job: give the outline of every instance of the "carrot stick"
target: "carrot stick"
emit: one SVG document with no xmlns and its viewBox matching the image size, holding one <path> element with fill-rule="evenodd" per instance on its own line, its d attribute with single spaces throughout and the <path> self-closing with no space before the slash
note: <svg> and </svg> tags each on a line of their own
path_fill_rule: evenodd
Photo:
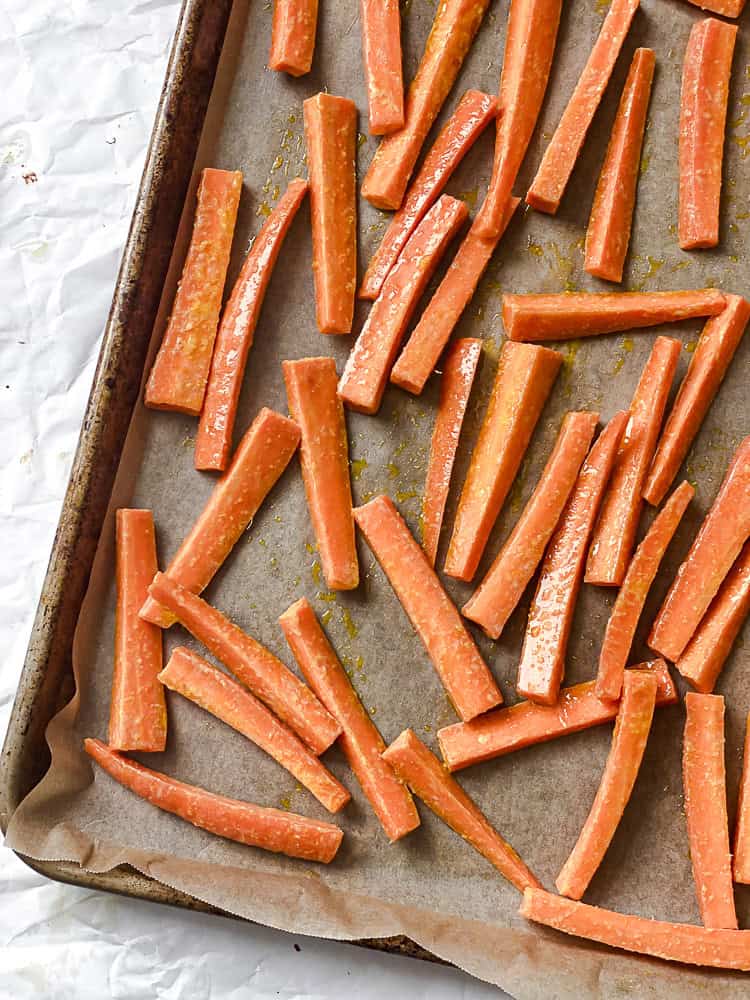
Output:
<svg viewBox="0 0 750 1000">
<path fill-rule="evenodd" d="M 738 27 L 713 18 L 709 18 L 693 25 L 684 58 L 680 110 L 679 153 L 679 209 L 678 230 L 680 247 L 685 250 L 717 246 L 719 239 L 719 217 L 724 139 L 732 62 Z"/>
<path fill-rule="evenodd" d="M 473 578 L 493 526 L 515 477 L 543 407 L 559 370 L 562 358 L 559 353 L 544 348 L 517 345 L 507 342 L 503 346 L 491 396 L 462 490 L 444 570 L 448 575 L 467 581 Z"/>
<path fill-rule="evenodd" d="M 629 670 L 625 673 L 622 689 L 622 697 L 616 718 L 611 747 L 599 787 L 590 811 L 575 845 L 556 880 L 556 887 L 561 894 L 574 899 L 580 899 L 600 865 L 615 833 L 631 795 L 644 753 L 650 730 L 655 704 L 657 683 L 654 675 L 643 671 Z"/>
<path fill-rule="evenodd" d="M 268 285 L 285 237 L 308 190 L 308 182 L 298 178 L 291 182 L 255 239 L 237 279 L 219 325 L 208 382 L 195 444 L 195 467 L 200 470 L 224 471 L 229 461 L 234 427 L 247 360 Z"/>
<path fill-rule="evenodd" d="M 694 488 L 687 482 L 683 482 L 674 492 L 661 512 L 657 515 L 633 556 L 608 621 L 600 655 L 596 687 L 597 697 L 604 700 L 616 700 L 620 698 L 625 668 L 637 626 L 649 591 L 664 555 L 695 492 Z"/>
<path fill-rule="evenodd" d="M 269 68 L 276 71 L 283 71 L 295 77 L 310 72 L 314 53 L 318 8 L 318 0 L 274 0 L 271 49 L 269 56 Z"/>
<path fill-rule="evenodd" d="M 383 752 L 383 757 L 393 769 L 397 777 L 455 832 L 469 843 L 497 869 L 514 886 L 521 892 L 527 887 L 541 885 L 517 853 L 495 830 L 473 801 L 411 730 L 407 729 Z"/>
<path fill-rule="evenodd" d="M 535 209 L 554 214 L 557 210 L 592 121 L 603 95 L 638 6 L 640 0 L 612 0 L 599 35 L 556 130 L 545 152 L 538 170 L 526 197 L 526 202 Z"/>
<path fill-rule="evenodd" d="M 313 247 L 313 273 L 315 288 L 317 325 L 322 334 L 347 334 L 351 332 L 356 286 L 357 252 L 356 169 L 356 134 L 357 112 L 355 104 L 349 99 L 321 93 L 302 102 L 310 181 L 311 215 Z"/>
<path fill-rule="evenodd" d="M 379 208 L 395 210 L 399 208 L 421 148 L 454 82 L 487 9 L 488 0 L 442 0 L 438 7 L 419 67 L 406 95 L 404 127 L 382 141 L 371 163 L 361 189 L 362 196 Z"/>
<path fill-rule="evenodd" d="M 507 540 L 478 588 L 462 609 L 463 615 L 480 625 L 489 637 L 498 638 L 542 559 L 546 547 L 573 488 L 590 445 L 598 419 L 598 413 L 581 411 L 566 414 L 554 447 L 531 497 Z"/>
<path fill-rule="evenodd" d="M 360 298 L 375 300 L 387 276 L 413 231 L 440 194 L 446 183 L 489 122 L 496 117 L 498 108 L 497 97 L 474 90 L 469 90 L 464 93 L 455 110 L 442 129 L 426 157 L 407 194 L 402 206 L 394 216 L 378 248 L 370 261 L 358 293 Z"/>
<path fill-rule="evenodd" d="M 368 98 L 370 134 L 381 135 L 398 130 L 404 126 L 404 111 L 400 14 L 398 0 L 360 0 L 360 17 L 363 53 L 363 62 Z"/>
<path fill-rule="evenodd" d="M 300 437 L 299 428 L 294 422 L 264 407 L 258 414 L 238 446 L 229 469 L 217 482 L 206 505 L 165 571 L 169 577 L 194 593 L 201 593 L 212 579 L 250 523 L 267 495 L 281 475 L 296 450 Z M 166 628 L 176 620 L 147 597 L 139 614 L 143 619 Z"/>
<path fill-rule="evenodd" d="M 381 496 L 354 510 L 355 520 L 381 566 L 425 648 L 460 718 L 466 721 L 502 702 L 502 696 L 488 668 L 423 551 L 413 538 L 402 518 L 389 498 Z"/>
<path fill-rule="evenodd" d="M 420 826 L 420 818 L 408 790 L 396 780 L 390 768 L 381 758 L 385 744 L 378 730 L 365 710 L 307 600 L 303 598 L 293 604 L 278 620 L 301 671 L 311 687 L 342 728 L 339 745 L 390 841 L 394 842 Z"/>
<path fill-rule="evenodd" d="M 373 304 L 363 327 L 347 361 L 339 386 L 339 395 L 350 408 L 369 414 L 375 414 L 380 406 L 394 360 L 411 317 L 426 287 L 448 246 L 463 224 L 469 213 L 465 203 L 444 194 L 424 217 L 410 237 L 397 262 L 389 273 L 378 298 Z"/>
<path fill-rule="evenodd" d="M 648 469 L 654 453 L 667 401 L 682 347 L 681 340 L 658 336 L 643 371 L 631 403 L 629 420 L 594 533 L 586 565 L 585 582 L 603 586 L 619 586 L 623 581 L 632 553 L 643 503 L 642 492 Z"/>
<path fill-rule="evenodd" d="M 750 302 L 740 296 L 727 294 L 725 309 L 706 323 L 666 423 L 650 468 L 643 496 L 648 503 L 657 506 L 661 503 L 688 451 L 730 365 L 750 318 Z"/>
<path fill-rule="evenodd" d="M 584 562 L 589 540 L 628 419 L 627 413 L 618 413 L 600 435 L 588 456 L 546 551 L 535 595 L 530 608 L 518 672 L 517 691 L 535 701 L 551 705 L 556 701 L 564 672 L 567 645 L 583 574 Z"/>
<path fill-rule="evenodd" d="M 686 717 L 683 753 L 684 800 L 692 865 L 702 923 L 708 928 L 737 929 L 729 843 L 724 752 L 724 700 L 722 696 L 690 692 L 685 695 Z"/>
<path fill-rule="evenodd" d="M 348 791 L 283 723 L 245 688 L 201 657 L 187 648 L 177 646 L 159 677 L 162 684 L 192 701 L 240 733 L 267 753 L 298 780 L 325 808 L 335 814 L 352 798 Z"/>
<path fill-rule="evenodd" d="M 178 411 L 197 416 L 202 408 L 217 329 L 242 184 L 242 173 L 208 169 L 202 171 L 191 239 L 166 330 L 145 388 L 145 404 L 152 408 Z"/>
<path fill-rule="evenodd" d="M 737 812 L 734 842 L 733 877 L 735 882 L 750 885 L 750 714 L 747 716 L 743 765 L 737 807 Z"/>
<path fill-rule="evenodd" d="M 308 505 L 327 587 L 332 590 L 348 590 L 358 587 L 359 577 L 349 472 L 347 431 L 342 404 L 337 395 L 337 378 L 335 362 L 332 358 L 310 358 L 282 363 L 290 413 L 301 429 L 300 460 Z"/>
<path fill-rule="evenodd" d="M 116 513 L 116 562 L 117 594 L 114 663 L 108 737 L 109 746 L 118 750 L 160 751 L 165 750 L 167 733 L 167 716 L 163 688 L 156 678 L 162 666 L 162 641 L 159 629 L 139 617 L 138 612 L 147 594 L 149 584 L 158 570 L 153 516 L 150 510 L 120 509 Z"/>
<path fill-rule="evenodd" d="M 588 225 L 585 247 L 585 268 L 588 273 L 613 282 L 620 282 L 630 239 L 645 127 L 655 65 L 655 54 L 652 49 L 640 48 L 635 52 L 621 98 L 595 194 Z"/>
<path fill-rule="evenodd" d="M 424 494 L 422 521 L 423 527 L 422 546 L 430 564 L 434 568 L 445 507 L 449 491 L 451 477 L 463 423 L 482 347 L 481 339 L 464 338 L 456 341 L 446 355 L 440 387 L 440 396 L 431 443 Z"/>
<path fill-rule="evenodd" d="M 320 754 L 331 745 L 340 734 L 341 728 L 307 687 L 275 656 L 216 609 L 162 573 L 157 573 L 149 589 L 152 597 L 175 615 L 182 625 L 236 676 L 250 691 L 291 727 L 316 754 Z"/>
<path fill-rule="evenodd" d="M 740 16 L 744 8 L 746 0 L 687 0 L 692 4 L 710 12 L 720 14 L 726 17 L 736 18 Z"/>
<path fill-rule="evenodd" d="M 678 661 L 750 534 L 750 436 L 739 445 L 733 457 L 716 498 L 699 531 L 685 560 L 680 567 L 653 626 L 648 642 L 650 647 L 674 662 Z"/>
<path fill-rule="evenodd" d="M 84 739 L 84 749 L 112 778 L 152 804 L 218 836 L 292 857 L 327 863 L 333 860 L 343 837 L 343 831 L 335 825 L 291 813 L 228 798 L 182 782 L 123 757 L 97 739 Z"/>
</svg>

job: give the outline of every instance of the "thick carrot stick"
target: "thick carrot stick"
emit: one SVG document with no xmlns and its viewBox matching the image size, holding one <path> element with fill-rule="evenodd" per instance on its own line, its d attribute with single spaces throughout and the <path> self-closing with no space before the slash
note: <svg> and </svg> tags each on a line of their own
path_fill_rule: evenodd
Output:
<svg viewBox="0 0 750 1000">
<path fill-rule="evenodd" d="M 346 363 L 339 385 L 339 395 L 350 408 L 369 414 L 376 413 L 380 406 L 393 363 L 412 315 L 427 285 L 449 244 L 464 223 L 469 213 L 465 203 L 444 194 L 428 212 L 411 235 L 398 260 L 390 272 L 377 299 L 373 304 L 363 327 Z"/>
<path fill-rule="evenodd" d="M 398 782 L 381 756 L 386 747 L 382 737 L 364 708 L 307 600 L 303 598 L 293 604 L 278 620 L 301 671 L 310 686 L 342 728 L 339 745 L 390 841 L 394 842 L 419 827 L 420 819 L 412 798 L 405 786 Z"/>
<path fill-rule="evenodd" d="M 219 325 L 208 382 L 195 444 L 195 468 L 202 470 L 224 471 L 229 461 L 234 427 L 247 360 L 268 285 L 284 239 L 308 190 L 308 182 L 298 178 L 291 182 L 255 239 L 237 279 Z"/>
<path fill-rule="evenodd" d="M 327 863 L 333 860 L 343 837 L 343 831 L 335 825 L 291 813 L 228 798 L 182 782 L 123 757 L 97 739 L 84 739 L 84 749 L 112 778 L 152 804 L 218 836 L 292 857 Z"/>
<path fill-rule="evenodd" d="M 493 526 L 514 480 L 535 427 L 560 367 L 562 355 L 548 349 L 506 342 L 503 346 L 491 396 L 462 490 L 444 570 L 449 575 L 467 581 L 473 578 Z"/>
<path fill-rule="evenodd" d="M 689 0 L 687 1 L 702 9 L 728 17 L 733 18 L 739 17 L 745 6 L 746 0 Z"/>
<path fill-rule="evenodd" d="M 729 843 L 724 752 L 724 700 L 722 696 L 690 692 L 685 695 L 686 717 L 683 754 L 684 801 L 690 847 L 690 854 L 702 923 L 709 928 L 737 929 Z"/>
<path fill-rule="evenodd" d="M 676 475 L 718 390 L 739 345 L 750 317 L 750 302 L 740 296 L 727 294 L 725 309 L 706 323 L 666 423 L 650 468 L 643 494 L 645 500 L 655 506 L 659 505 Z"/>
<path fill-rule="evenodd" d="M 621 98 L 595 194 L 587 230 L 585 248 L 585 268 L 588 273 L 613 282 L 620 282 L 630 239 L 643 140 L 655 66 L 655 54 L 652 49 L 640 48 L 635 52 Z"/>
<path fill-rule="evenodd" d="M 309 73 L 312 64 L 315 44 L 318 8 L 318 0 L 274 0 L 272 38 L 268 64 L 270 69 L 277 71 L 283 71 L 295 77 Z"/>
<path fill-rule="evenodd" d="M 163 339 L 146 385 L 144 404 L 155 409 L 177 410 L 197 417 L 202 408 L 217 329 L 242 184 L 242 173 L 207 168 L 202 171 L 191 239 L 171 313 Z"/>
<path fill-rule="evenodd" d="M 494 639 L 498 638 L 542 559 L 547 544 L 555 529 L 588 452 L 598 419 L 598 413 L 581 411 L 566 414 L 553 450 L 534 490 L 514 528 L 478 588 L 462 609 L 462 614 L 481 626 L 487 635 Z"/>
<path fill-rule="evenodd" d="M 407 729 L 383 752 L 383 757 L 393 769 L 397 777 L 411 788 L 412 792 L 420 799 L 454 831 L 478 851 L 514 886 L 521 892 L 527 887 L 541 885 L 513 848 L 499 835 L 473 801 L 420 740 L 411 729 Z"/>
<path fill-rule="evenodd" d="M 674 662 L 678 661 L 750 534 L 750 436 L 740 444 L 733 457 L 716 498 L 701 527 L 685 560 L 680 567 L 653 626 L 648 642 L 650 648 Z"/>
<path fill-rule="evenodd" d="M 357 587 L 359 580 L 349 469 L 347 433 L 343 407 L 337 395 L 337 376 L 335 362 L 332 358 L 308 358 L 300 360 L 282 362 L 290 413 L 301 430 L 300 460 L 307 500 L 323 571 L 328 588 L 334 590 L 349 590 Z"/>
<path fill-rule="evenodd" d="M 212 579 L 252 520 L 260 506 L 288 464 L 300 441 L 300 430 L 294 422 L 271 410 L 262 408 L 238 446 L 229 469 L 218 481 L 206 505 L 165 571 L 169 577 L 194 593 L 201 593 Z M 168 628 L 175 619 L 147 597 L 140 612 L 142 619 Z"/>
<path fill-rule="evenodd" d="M 148 586 L 158 570 L 153 516 L 150 510 L 120 509 L 116 511 L 116 564 L 117 594 L 114 662 L 108 736 L 109 745 L 116 750 L 162 751 L 166 746 L 167 716 L 163 688 L 156 678 L 162 666 L 162 638 L 159 628 L 140 619 L 138 612 L 148 592 Z"/>
<path fill-rule="evenodd" d="M 368 99 L 370 134 L 381 135 L 398 130 L 404 126 L 404 107 L 400 15 L 398 0 L 360 0 L 360 17 L 364 70 Z"/>
<path fill-rule="evenodd" d="M 423 143 L 453 85 L 487 8 L 489 0 L 441 0 L 418 69 L 406 95 L 404 127 L 382 141 L 371 163 L 361 189 L 362 196 L 379 208 L 395 210 L 401 206 L 408 183 Z"/>
<path fill-rule="evenodd" d="M 481 339 L 464 338 L 455 342 L 447 353 L 441 378 L 439 403 L 432 438 L 424 493 L 422 523 L 422 546 L 430 564 L 434 568 L 445 507 L 449 491 L 451 477 L 463 423 L 482 347 Z"/>
<path fill-rule="evenodd" d="M 630 406 L 630 417 L 593 536 L 586 567 L 585 582 L 603 586 L 619 586 L 624 579 L 632 553 L 643 503 L 642 490 L 655 449 L 668 397 L 682 348 L 681 340 L 658 336 L 643 371 Z"/>
<path fill-rule="evenodd" d="M 490 121 L 496 117 L 498 105 L 496 96 L 469 89 L 462 97 L 455 111 L 445 124 L 427 155 L 407 194 L 402 206 L 394 216 L 377 250 L 370 261 L 358 293 L 360 298 L 376 300 L 387 276 L 413 231 L 440 194 L 448 180 L 473 144 Z"/>
<path fill-rule="evenodd" d="M 267 753 L 298 780 L 325 808 L 335 814 L 352 798 L 346 788 L 329 772 L 315 755 L 268 709 L 247 690 L 237 682 L 192 651 L 183 647 L 176 647 L 159 678 L 162 684 L 192 701 L 240 733 Z"/>
<path fill-rule="evenodd" d="M 351 332 L 356 286 L 357 252 L 356 169 L 356 134 L 357 112 L 355 104 L 346 98 L 320 93 L 303 102 L 304 123 L 310 181 L 311 216 L 313 247 L 313 272 L 315 288 L 317 325 L 322 334 L 347 334 Z"/>
<path fill-rule="evenodd" d="M 355 520 L 381 566 L 425 648 L 460 718 L 466 721 L 502 703 L 502 695 L 453 603 L 448 596 L 420 546 L 415 541 L 397 510 L 389 498 L 381 496 L 354 510 Z"/>
<path fill-rule="evenodd" d="M 750 884 L 750 713 L 746 720 L 745 742 L 742 773 L 737 806 L 737 813 L 734 840 L 733 876 L 735 883 Z"/>
<path fill-rule="evenodd" d="M 680 247 L 685 250 L 717 246 L 719 239 L 719 219 L 724 139 L 732 62 L 738 27 L 712 18 L 694 24 L 684 56 L 680 111 L 679 152 L 679 206 L 678 231 Z"/>
<path fill-rule="evenodd" d="M 310 690 L 274 655 L 217 610 L 163 574 L 158 572 L 149 589 L 151 596 L 174 614 L 181 624 L 237 677 L 253 694 L 263 702 L 283 721 L 288 724 L 317 755 L 331 745 L 341 732 L 341 728 Z"/>
<path fill-rule="evenodd" d="M 644 753 L 650 730 L 656 699 L 657 683 L 654 674 L 636 670 L 628 670 L 624 677 L 621 700 L 616 718 L 611 747 L 599 787 L 590 811 L 575 845 L 558 876 L 556 886 L 561 895 L 580 900 L 600 865 L 615 833 L 631 795 Z"/>
</svg>

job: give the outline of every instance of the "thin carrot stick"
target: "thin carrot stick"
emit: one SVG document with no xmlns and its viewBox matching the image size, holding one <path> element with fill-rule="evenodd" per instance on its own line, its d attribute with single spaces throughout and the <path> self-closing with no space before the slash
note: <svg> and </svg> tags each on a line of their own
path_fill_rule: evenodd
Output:
<svg viewBox="0 0 750 1000">
<path fill-rule="evenodd" d="M 283 71 L 295 77 L 309 73 L 312 64 L 315 44 L 318 8 L 318 0 L 274 0 L 272 38 L 268 64 L 270 69 L 277 71 Z"/>
<path fill-rule="evenodd" d="M 737 813 L 734 840 L 733 877 L 735 882 L 750 885 L 750 713 L 746 723 L 743 765 L 737 807 Z"/>
<path fill-rule="evenodd" d="M 368 98 L 370 134 L 381 135 L 398 130 L 404 126 L 404 107 L 399 0 L 360 0 L 360 19 L 363 54 L 363 62 Z"/>
<path fill-rule="evenodd" d="M 687 0 L 693 5 L 705 10 L 722 15 L 726 17 L 735 18 L 739 17 L 745 6 L 746 0 Z"/>
</svg>

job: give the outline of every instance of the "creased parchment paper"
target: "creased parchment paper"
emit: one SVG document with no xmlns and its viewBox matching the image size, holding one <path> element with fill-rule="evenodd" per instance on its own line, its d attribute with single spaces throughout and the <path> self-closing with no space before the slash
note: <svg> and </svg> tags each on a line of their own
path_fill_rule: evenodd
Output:
<svg viewBox="0 0 750 1000">
<path fill-rule="evenodd" d="M 354 796 L 339 819 L 347 835 L 337 859 L 328 868 L 291 861 L 215 838 L 153 808 L 92 769 L 80 746 L 83 735 L 105 737 L 112 668 L 114 605 L 113 512 L 122 505 L 154 508 L 161 563 L 166 565 L 215 482 L 192 468 L 195 420 L 137 407 L 75 640 L 76 697 L 48 727 L 53 766 L 10 821 L 8 845 L 35 858 L 74 860 L 93 872 L 124 863 L 232 913 L 299 933 L 349 939 L 405 934 L 436 954 L 522 998 L 747 996 L 747 977 L 681 968 L 612 951 L 528 925 L 517 914 L 520 897 L 486 862 L 423 808 L 420 830 L 390 847 L 337 748 L 325 760 Z M 744 261 L 750 184 L 744 176 L 747 38 L 742 30 L 734 65 L 725 167 L 721 252 L 681 253 L 676 243 L 677 131 L 681 61 L 690 28 L 701 13 L 671 0 L 644 0 L 558 217 L 518 211 L 457 333 L 484 338 L 485 350 L 465 429 L 447 516 L 448 525 L 491 384 L 502 334 L 500 293 L 602 287 L 582 271 L 583 232 L 619 94 L 634 48 L 645 43 L 657 51 L 657 70 L 626 281 L 629 288 L 666 289 L 716 284 L 730 291 L 748 292 Z M 303 593 L 312 601 L 387 742 L 409 725 L 435 750 L 437 728 L 456 720 L 421 645 L 367 548 L 360 547 L 363 581 L 358 592 L 334 595 L 325 589 L 295 458 L 205 596 L 286 661 L 293 662 L 275 619 Z M 242 169 L 245 181 L 230 279 L 236 275 L 250 240 L 289 179 L 305 172 L 301 101 L 322 88 L 354 98 L 360 110 L 359 178 L 377 146 L 367 135 L 357 4 L 322 4 L 314 73 L 297 81 L 266 71 L 271 5 L 237 1 L 196 169 L 206 165 Z M 682 707 L 658 710 L 633 799 L 586 900 L 626 912 L 698 923 L 681 795 Z M 603 727 L 487 763 L 462 773 L 459 780 L 547 886 L 551 886 L 587 815 L 609 747 L 611 728 Z M 627 405 L 656 332 L 683 338 L 682 376 L 701 325 L 688 323 L 662 330 L 563 344 L 566 361 L 482 563 L 485 569 L 520 512 L 552 447 L 564 411 L 595 408 L 604 422 Z M 328 814 L 291 777 L 250 743 L 181 697 L 168 693 L 170 729 L 168 751 L 142 759 L 156 768 L 220 793 L 328 819 Z M 271 284 L 248 367 L 238 426 L 242 433 L 261 404 L 286 410 L 280 360 L 329 353 L 342 365 L 352 339 L 319 336 L 314 321 L 308 205 L 304 206 L 290 233 Z M 438 385 L 434 378 L 420 399 L 390 388 L 377 418 L 349 414 L 353 487 L 357 502 L 387 491 L 416 531 Z M 644 632 L 717 489 L 733 447 L 750 431 L 746 394 L 749 348 L 744 343 L 682 471 L 698 491 L 651 595 L 633 659 L 645 657 Z M 519 186 L 525 189 L 601 25 L 605 4 L 572 0 L 565 5 L 549 93 Z M 613 593 L 585 586 L 578 606 L 568 657 L 567 684 L 592 677 Z M 468 87 L 497 90 L 508 4 L 493 2 L 442 117 Z M 717 687 L 727 695 L 727 757 L 730 809 L 734 813 L 744 719 L 750 704 L 741 639 Z M 510 702 L 530 594 L 526 595 L 499 643 L 479 643 Z M 490 173 L 491 129 L 469 154 L 447 189 L 477 208 Z M 412 77 L 435 11 L 430 0 L 409 0 L 402 6 L 406 79 Z M 360 269 L 385 231 L 386 215 L 360 205 Z M 189 234 L 190 197 L 151 350 L 159 343 Z M 176 626 L 166 635 L 165 650 L 194 641 Z M 749 925 L 750 894 L 738 888 L 740 924 Z M 456 601 L 464 601 L 469 588 L 447 580 Z"/>
</svg>

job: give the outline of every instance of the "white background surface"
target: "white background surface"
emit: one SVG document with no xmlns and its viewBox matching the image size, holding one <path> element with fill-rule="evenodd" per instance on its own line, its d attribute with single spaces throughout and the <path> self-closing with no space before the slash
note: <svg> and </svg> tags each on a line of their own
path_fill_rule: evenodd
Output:
<svg viewBox="0 0 750 1000">
<path fill-rule="evenodd" d="M 0 735 L 5 732 L 94 368 L 179 7 L 175 0 L 4 0 L 0 4 L 0 307 Z M 0 846 L 0 999 L 75 1000 L 178 998 L 221 1000 L 237 998 L 402 998 L 406 1000 L 498 997 L 499 991 L 452 970 L 343 945 L 298 938 L 278 932 L 46 882 Z"/>
</svg>

